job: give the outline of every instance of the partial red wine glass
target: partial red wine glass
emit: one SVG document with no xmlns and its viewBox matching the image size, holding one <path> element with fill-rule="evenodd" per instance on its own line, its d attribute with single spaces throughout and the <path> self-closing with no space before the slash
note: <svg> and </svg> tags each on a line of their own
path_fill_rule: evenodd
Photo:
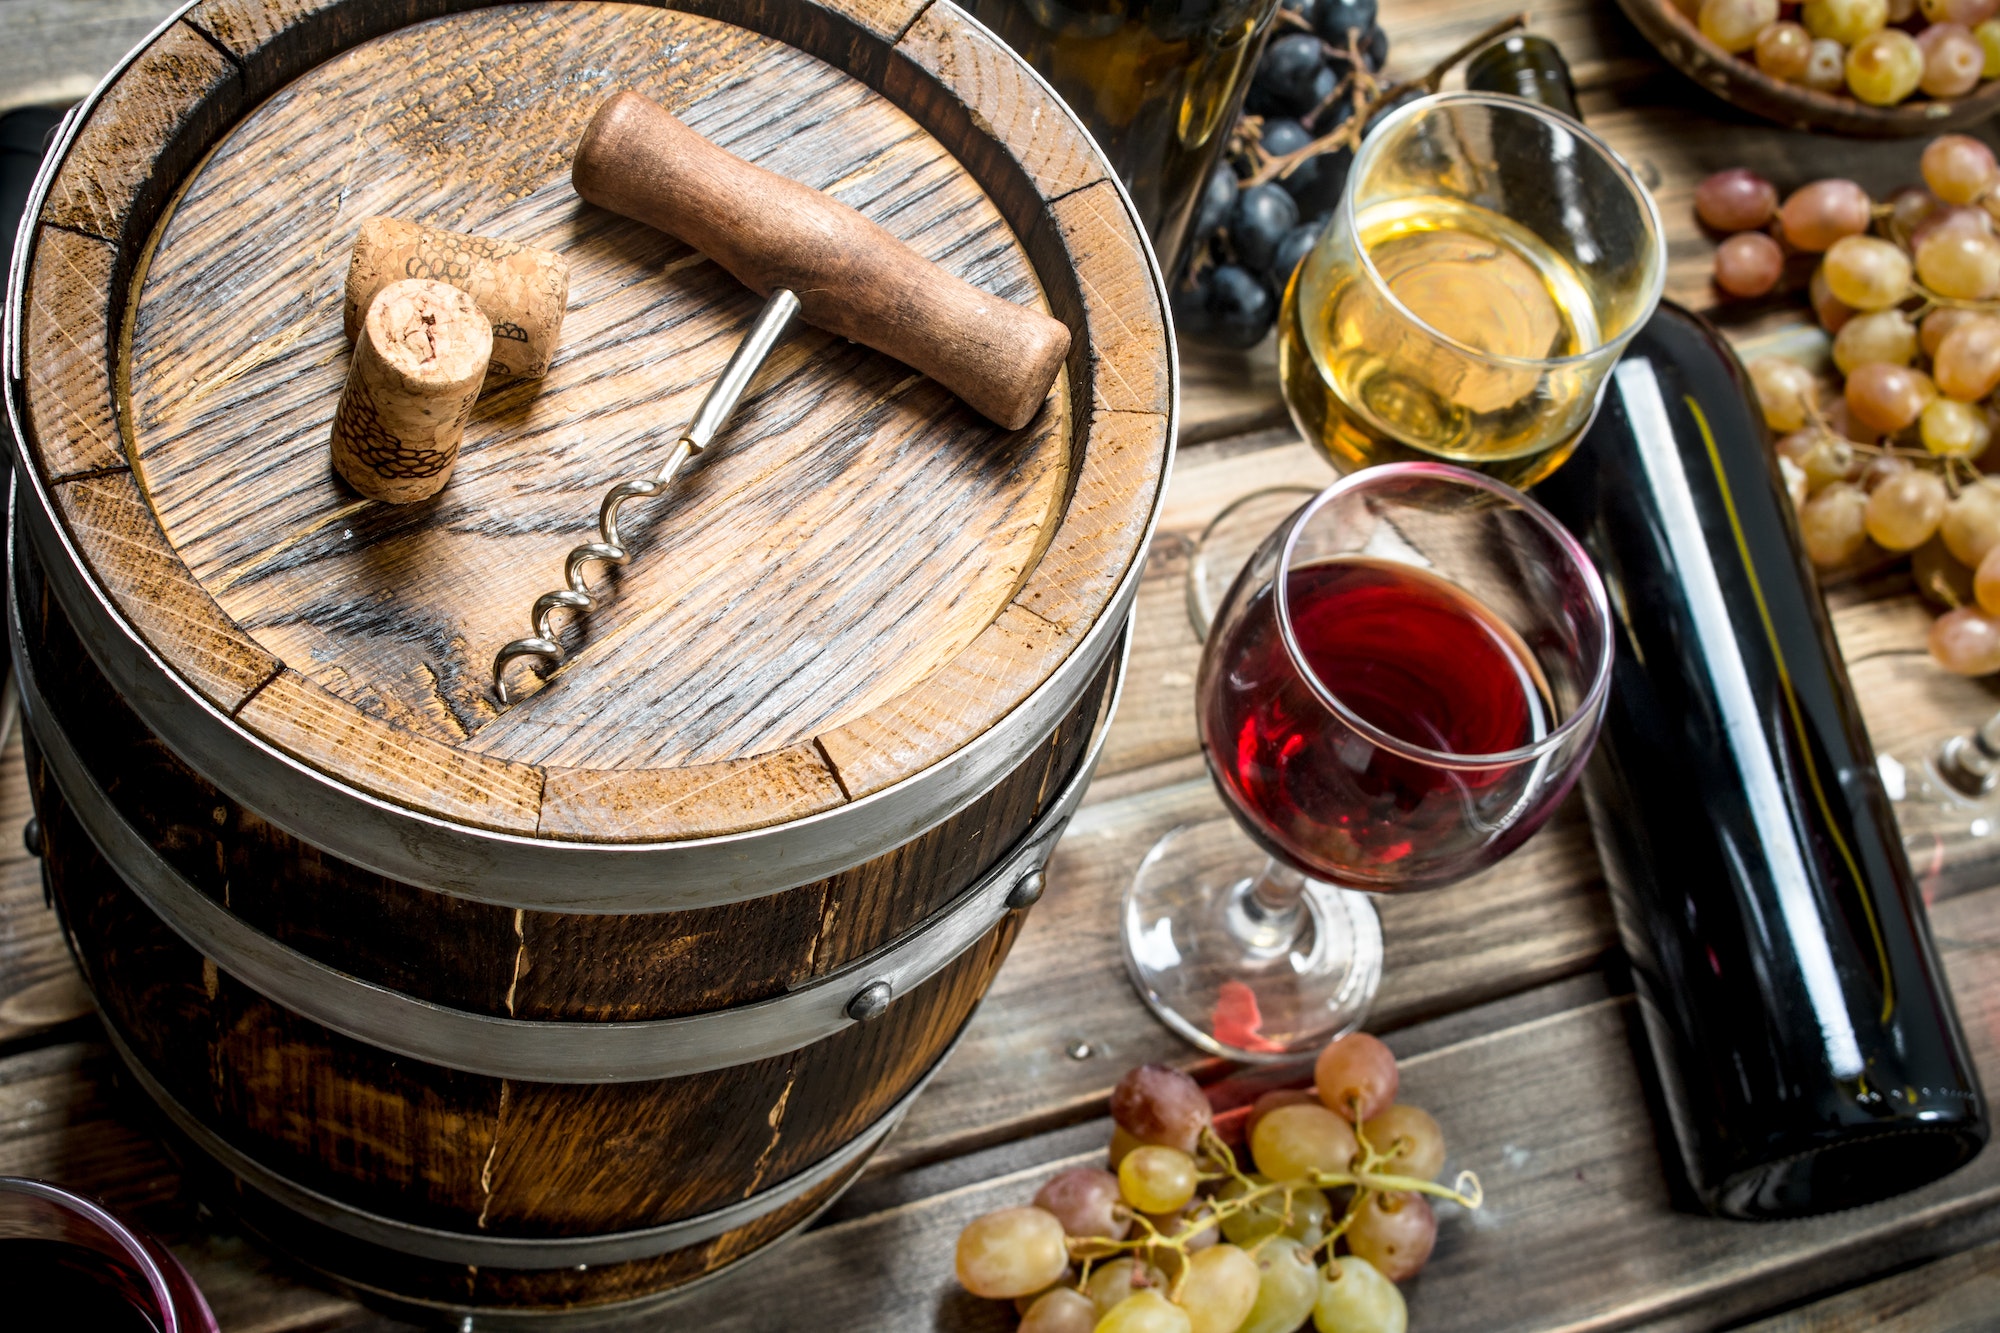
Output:
<svg viewBox="0 0 2000 1333">
<path fill-rule="evenodd" d="M 116 1333 L 217 1333 L 217 1322 L 188 1272 L 159 1241 L 122 1221 L 92 1199 L 47 1182 L 17 1177 L 0 1177 L 0 1290 L 6 1293 L 1 1309 L 22 1328 L 69 1328 Z"/>
<path fill-rule="evenodd" d="M 1567 533 L 1530 500 L 1499 482 L 1449 465 L 1407 462 L 1351 474 L 1301 507 L 1254 553 L 1216 611 L 1197 687 L 1199 724 L 1210 771 L 1233 817 L 1177 829 L 1150 852 L 1126 897 L 1127 960 L 1142 994 L 1165 1022 L 1206 1049 L 1237 1058 L 1283 1058 L 1359 1025 L 1380 978 L 1380 930 L 1367 897 L 1351 890 L 1403 891 L 1448 885 L 1499 860 L 1534 832 L 1573 785 L 1589 752 L 1610 680 L 1611 634 L 1608 604 L 1594 568 Z"/>
</svg>

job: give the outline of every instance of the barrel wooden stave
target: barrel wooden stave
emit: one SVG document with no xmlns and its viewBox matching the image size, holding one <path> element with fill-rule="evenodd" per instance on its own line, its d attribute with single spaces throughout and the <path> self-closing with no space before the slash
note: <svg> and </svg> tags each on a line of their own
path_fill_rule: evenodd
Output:
<svg viewBox="0 0 2000 1333">
<path fill-rule="evenodd" d="M 33 669 L 56 719 L 119 813 L 194 887 L 258 930 L 350 975 L 448 1007 L 500 1016 L 557 1021 L 637 1021 L 703 1012 L 770 998 L 840 969 L 919 928 L 973 883 L 1025 834 L 1080 760 L 1114 669 L 1109 664 L 1049 739 L 1002 783 L 935 828 L 847 872 L 794 889 L 721 907 L 632 915 L 520 911 L 436 893 L 372 874 L 296 840 L 228 798 L 154 736 L 100 673 L 31 558 L 16 562 Z"/>
<path fill-rule="evenodd" d="M 107 1022 L 157 1083 L 202 1125 L 270 1171 L 357 1209 L 447 1231 L 495 1236 L 588 1236 L 657 1226 L 722 1208 L 807 1169 L 876 1123 L 939 1058 L 980 999 L 1018 929 L 1018 913 L 881 1015 L 789 1055 L 680 1078 L 605 1085 L 544 1084 L 474 1075 L 400 1057 L 329 1031 L 246 988 L 181 940 L 126 887 L 76 823 L 36 756 L 31 764 L 49 879 L 67 930 Z"/>
</svg>

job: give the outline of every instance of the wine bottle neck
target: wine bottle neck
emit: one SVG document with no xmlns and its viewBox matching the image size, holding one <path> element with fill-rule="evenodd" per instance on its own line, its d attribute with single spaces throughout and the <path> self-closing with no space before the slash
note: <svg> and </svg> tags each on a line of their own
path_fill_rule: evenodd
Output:
<svg viewBox="0 0 2000 1333">
<path fill-rule="evenodd" d="M 1582 121 L 1570 70 L 1557 45 L 1544 37 L 1516 32 L 1489 45 L 1473 56 L 1464 68 L 1467 87 L 1471 89 L 1520 96 Z"/>
</svg>

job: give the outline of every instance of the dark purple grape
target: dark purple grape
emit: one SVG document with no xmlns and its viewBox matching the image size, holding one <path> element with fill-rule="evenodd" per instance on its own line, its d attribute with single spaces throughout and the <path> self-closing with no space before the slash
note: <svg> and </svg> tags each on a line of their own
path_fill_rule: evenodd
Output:
<svg viewBox="0 0 2000 1333">
<path fill-rule="evenodd" d="M 1287 190 L 1273 182 L 1242 191 L 1231 213 L 1229 225 L 1230 239 L 1239 262 L 1253 270 L 1268 269 L 1283 238 L 1299 221 L 1299 208 Z"/>
<path fill-rule="evenodd" d="M 1112 1090 L 1109 1109 L 1114 1122 L 1143 1143 L 1169 1146 L 1191 1154 L 1196 1150 L 1201 1130 L 1209 1124 L 1213 1115 L 1205 1094 L 1189 1075 L 1167 1066 L 1149 1063 L 1129 1070 Z M 1254 277 L 1235 265 L 1223 265 L 1214 270 L 1212 282 L 1211 315 L 1219 315 L 1242 300 L 1238 278 L 1249 278 L 1268 306 L 1271 296 Z"/>
<path fill-rule="evenodd" d="M 1319 35 L 1337 48 L 1346 49 L 1348 31 L 1365 34 L 1377 24 L 1377 0 L 1321 0 L 1316 25 Z"/>
<path fill-rule="evenodd" d="M 1239 192 L 1237 177 L 1228 162 L 1218 162 L 1206 182 L 1190 226 L 1191 245 L 1199 246 L 1226 224 Z"/>
<path fill-rule="evenodd" d="M 1340 87 L 1340 74 L 1329 65 L 1324 65 L 1315 79 L 1313 90 L 1313 107 L 1315 111 L 1326 105 Z"/>
<path fill-rule="evenodd" d="M 1267 45 L 1259 62 L 1246 106 L 1259 115 L 1301 115 L 1311 110 L 1315 104 L 1314 91 L 1319 74 L 1326 64 L 1319 41 L 1310 34 L 1293 32 L 1277 36 Z"/>
<path fill-rule="evenodd" d="M 1278 248 L 1269 272 L 1272 286 L 1281 292 L 1289 281 L 1294 270 L 1310 251 L 1320 232 L 1320 223 L 1306 221 L 1288 232 Z"/>
<path fill-rule="evenodd" d="M 1264 123 L 1261 141 L 1263 148 L 1273 156 L 1282 157 L 1297 151 L 1313 141 L 1314 136 L 1299 122 L 1286 119 L 1270 119 Z M 1318 196 L 1322 169 L 1323 154 L 1300 163 L 1290 174 L 1279 178 L 1279 182 L 1299 205 L 1300 213 L 1306 215 L 1318 210 L 1308 206 L 1307 196 Z"/>
<path fill-rule="evenodd" d="M 1321 136 L 1332 133 L 1353 118 L 1354 112 L 1354 104 L 1351 96 L 1342 96 L 1326 106 L 1308 127 Z"/>
<path fill-rule="evenodd" d="M 1210 326 L 1207 341 L 1226 348 L 1247 349 L 1259 343 L 1269 331 L 1277 311 L 1277 301 L 1261 278 L 1237 265 L 1221 265 L 1213 273 L 1209 306 Z"/>
<path fill-rule="evenodd" d="M 1320 0 L 1281 0 L 1280 7 L 1296 15 L 1310 27 L 1315 25 L 1320 5 Z"/>
<path fill-rule="evenodd" d="M 1204 269 L 1197 273 L 1187 284 L 1170 296 L 1170 312 L 1177 336 L 1199 340 L 1204 339 L 1212 332 L 1213 319 L 1209 311 L 1213 269 Z"/>
<path fill-rule="evenodd" d="M 1353 150 L 1343 147 L 1316 155 L 1282 181 L 1298 206 L 1301 216 L 1307 218 L 1319 217 L 1331 213 L 1340 202 L 1353 159 Z"/>
<path fill-rule="evenodd" d="M 1260 142 L 1265 152 L 1275 157 L 1285 156 L 1307 145 L 1314 137 L 1298 120 L 1287 118 L 1269 118 L 1264 122 Z"/>
<path fill-rule="evenodd" d="M 1366 67 L 1373 73 L 1385 68 L 1389 53 L 1389 40 L 1386 31 L 1377 25 L 1369 31 L 1362 44 L 1362 52 Z"/>
</svg>

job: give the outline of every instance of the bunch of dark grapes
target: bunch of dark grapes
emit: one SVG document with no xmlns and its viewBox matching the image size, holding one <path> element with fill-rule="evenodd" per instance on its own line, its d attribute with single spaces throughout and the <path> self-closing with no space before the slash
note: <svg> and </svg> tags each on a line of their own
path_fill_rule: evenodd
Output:
<svg viewBox="0 0 2000 1333">
<path fill-rule="evenodd" d="M 1377 0 L 1282 0 L 1273 30 L 1255 72 L 1228 151 L 1206 183 L 1191 224 L 1192 254 L 1184 287 L 1173 297 L 1176 328 L 1185 337 L 1227 348 L 1249 348 L 1272 328 L 1284 288 L 1341 197 L 1358 137 L 1355 124 L 1406 100 L 1383 101 L 1377 75 L 1388 57 L 1389 39 L 1377 22 Z"/>
<path fill-rule="evenodd" d="M 1216 1115 L 1204 1091 L 1180 1071 L 1152 1064 L 1129 1071 L 1112 1093 L 1108 1167 L 1073 1166 L 1045 1182 L 1030 1205 L 1000 1209 L 972 1220 L 958 1239 L 955 1267 L 961 1284 L 976 1295 L 1015 1302 L 1021 1333 L 1297 1333 L 1407 1333 L 1407 1309 L 1396 1284 L 1416 1275 L 1429 1258 L 1438 1232 L 1432 1198 L 1475 1209 L 1483 1199 L 1476 1176 L 1461 1171 L 1451 1187 L 1436 1183 L 1447 1158 L 1438 1122 L 1420 1108 L 1396 1101 L 1400 1077 L 1393 1053 L 1372 1035 L 1356 1033 L 1332 1041 L 1317 1058 L 1312 1087 L 1269 1090 L 1253 1103 Z"/>
</svg>

